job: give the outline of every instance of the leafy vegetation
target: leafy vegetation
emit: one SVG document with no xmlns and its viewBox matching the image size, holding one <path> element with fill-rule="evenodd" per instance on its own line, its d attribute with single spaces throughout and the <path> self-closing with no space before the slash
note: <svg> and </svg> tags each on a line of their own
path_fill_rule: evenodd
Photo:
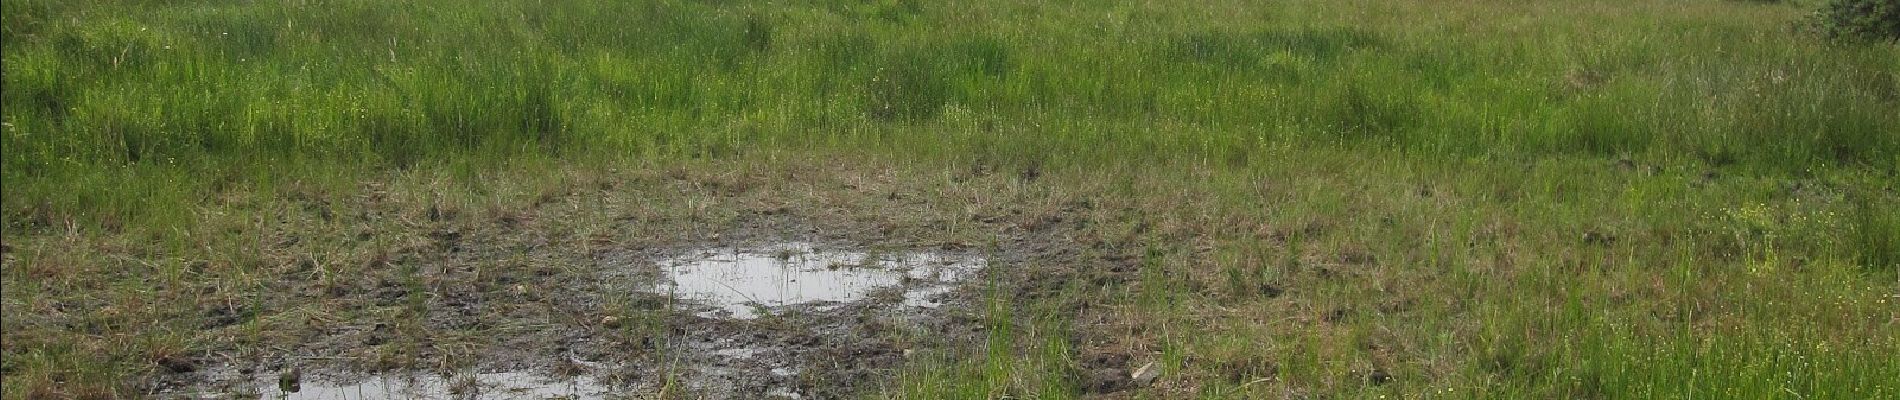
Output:
<svg viewBox="0 0 1900 400">
<path fill-rule="evenodd" d="M 1900 1 L 1886 0 L 1834 0 L 1828 2 L 1818 13 L 1822 31 L 1837 38 L 1872 40 L 1900 41 Z"/>
</svg>

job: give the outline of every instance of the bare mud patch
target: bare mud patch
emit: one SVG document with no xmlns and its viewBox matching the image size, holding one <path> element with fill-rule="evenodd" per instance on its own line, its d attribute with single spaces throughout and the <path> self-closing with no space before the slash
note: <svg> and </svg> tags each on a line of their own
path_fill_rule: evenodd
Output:
<svg viewBox="0 0 1900 400">
<path fill-rule="evenodd" d="M 400 340 L 382 338 L 403 331 L 380 324 L 331 328 L 341 333 L 297 351 L 314 357 L 272 357 L 267 361 L 208 365 L 185 384 L 159 393 L 162 398 L 219 399 L 596 399 L 641 398 L 660 394 L 699 398 L 829 399 L 851 397 L 886 381 L 919 351 L 974 341 L 984 326 L 968 305 L 989 260 L 970 251 L 876 250 L 868 247 L 797 241 L 729 241 L 714 246 L 665 249 L 632 249 L 599 255 L 592 270 L 535 272 L 521 278 L 501 278 L 495 292 L 464 294 L 446 290 L 427 295 L 429 333 Z M 484 339 L 495 343 L 460 355 L 459 363 L 449 364 L 447 335 L 478 335 L 453 329 L 465 325 L 494 327 Z M 406 348 L 418 357 L 411 365 L 384 369 L 363 361 L 361 355 Z M 439 307 L 447 310 L 476 309 L 467 319 L 439 318 L 438 304 L 465 297 L 472 307 Z M 539 304 L 552 313 L 527 311 L 523 304 Z"/>
<path fill-rule="evenodd" d="M 233 375 L 221 391 L 200 393 L 194 398 L 242 398 L 300 400 L 360 400 L 393 399 L 438 400 L 538 399 L 587 400 L 616 398 L 614 389 L 588 376 L 565 378 L 526 372 L 495 372 L 443 376 L 430 374 L 396 374 L 376 375 L 350 380 L 319 379 L 306 381 L 292 377 L 245 379 Z"/>
</svg>

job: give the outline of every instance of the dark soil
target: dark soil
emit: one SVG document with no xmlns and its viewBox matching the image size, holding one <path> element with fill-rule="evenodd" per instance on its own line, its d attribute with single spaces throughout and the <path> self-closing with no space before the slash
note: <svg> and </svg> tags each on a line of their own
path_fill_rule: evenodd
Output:
<svg viewBox="0 0 1900 400">
<path fill-rule="evenodd" d="M 696 398 L 757 398 L 792 393 L 808 398 L 847 398 L 888 379 L 924 346 L 942 349 L 978 344 L 985 327 L 970 305 L 977 297 L 973 281 L 937 299 L 946 305 L 933 308 L 904 307 L 897 293 L 845 304 L 804 304 L 775 308 L 769 316 L 748 320 L 701 317 L 696 305 L 649 292 L 660 275 L 655 260 L 701 248 L 797 240 L 844 248 L 912 249 L 935 252 L 984 252 L 991 270 L 1007 270 L 1029 258 L 1072 254 L 1054 250 L 1047 225 L 1060 225 L 1060 217 L 1031 220 L 1042 232 L 1027 232 L 1001 218 L 987 224 L 1002 227 L 1009 241 L 988 250 L 957 241 L 894 240 L 886 234 L 896 229 L 821 224 L 778 211 L 743 216 L 717 232 L 694 238 L 629 243 L 592 252 L 584 264 L 559 259 L 568 255 L 506 233 L 499 237 L 485 235 L 486 229 L 445 227 L 430 232 L 424 244 L 372 258 L 378 276 L 328 281 L 286 279 L 283 291 L 342 305 L 353 317 L 316 326 L 266 350 L 223 349 L 198 359 L 168 358 L 157 361 L 169 371 L 150 386 L 155 393 L 192 394 L 235 392 L 263 378 L 296 374 L 299 379 L 347 382 L 392 374 L 521 371 L 558 375 L 586 374 L 631 393 L 659 392 L 669 379 Z M 1084 386 L 1091 391 L 1111 391 L 1127 387 L 1127 365 L 1095 370 Z M 226 326 L 247 315 L 247 310 L 220 305 L 205 311 L 208 326 Z M 1036 279 L 1024 284 L 1030 297 L 1060 280 Z"/>
</svg>

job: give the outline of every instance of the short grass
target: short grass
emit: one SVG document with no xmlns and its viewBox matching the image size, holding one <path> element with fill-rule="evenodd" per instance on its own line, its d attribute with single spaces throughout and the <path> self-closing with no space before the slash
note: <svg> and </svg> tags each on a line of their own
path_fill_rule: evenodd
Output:
<svg viewBox="0 0 1900 400">
<path fill-rule="evenodd" d="M 944 197 L 943 201 L 1014 202 L 1030 209 L 1074 202 L 1097 203 L 1088 233 L 1106 242 L 1141 244 L 1142 272 L 1127 282 L 1069 287 L 1032 301 L 996 294 L 984 352 L 945 354 L 900 375 L 881 395 L 921 398 L 1082 396 L 1075 359 L 1098 352 L 1123 353 L 1164 368 L 1155 385 L 1126 392 L 1148 397 L 1717 398 L 1886 398 L 1900 396 L 1900 121 L 1900 47 L 1890 43 L 1829 43 L 1802 27 L 1814 4 L 1797 1 L 1211 1 L 1207 2 L 823 1 L 97 1 L 3 0 L 4 75 L 0 213 L 5 227 L 5 397 L 133 397 L 158 360 L 247 339 L 196 334 L 199 301 L 255 298 L 294 255 L 275 253 L 282 215 L 319 199 L 396 196 L 399 212 L 422 215 L 440 202 L 500 213 L 593 177 L 668 171 L 709 176 L 772 169 L 812 171 L 824 180 L 893 173 L 909 188 L 962 196 L 960 176 L 995 171 L 995 198 Z M 294 299 L 255 306 L 253 341 L 301 314 Z M 583 238 L 602 227 L 573 226 L 548 235 Z M 184 291 L 212 281 L 232 284 L 210 295 Z M 328 222 L 287 227 L 329 231 L 360 227 Z M 352 266 L 373 253 L 331 248 Z"/>
</svg>

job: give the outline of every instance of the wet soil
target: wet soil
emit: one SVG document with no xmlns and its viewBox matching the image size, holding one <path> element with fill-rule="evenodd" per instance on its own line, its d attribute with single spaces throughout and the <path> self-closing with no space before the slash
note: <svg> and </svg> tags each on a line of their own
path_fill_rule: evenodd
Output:
<svg viewBox="0 0 1900 400">
<path fill-rule="evenodd" d="M 296 348 L 252 353 L 252 359 L 200 360 L 202 369 L 166 376 L 158 393 L 169 398 L 615 398 L 630 394 L 676 393 L 695 398 L 838 398 L 851 396 L 888 379 L 921 347 L 940 348 L 975 342 L 984 328 L 969 307 L 988 261 L 965 245 L 951 243 L 909 250 L 808 235 L 787 239 L 774 234 L 792 223 L 764 221 L 722 233 L 712 245 L 614 249 L 596 253 L 591 269 L 522 267 L 512 273 L 450 268 L 427 271 L 429 276 L 409 279 L 387 278 L 366 285 L 314 291 L 357 302 L 389 321 L 332 324 Z"/>
<path fill-rule="evenodd" d="M 526 209 L 468 210 L 367 196 L 348 208 L 314 200 L 271 235 L 275 279 L 254 297 L 208 304 L 200 350 L 166 360 L 184 367 L 154 374 L 141 389 L 159 398 L 246 398 L 270 394 L 291 376 L 299 389 L 363 388 L 366 382 L 420 382 L 396 387 L 455 398 L 537 389 L 486 381 L 483 377 L 517 377 L 509 382 L 540 381 L 542 388 L 579 388 L 559 395 L 703 398 L 845 398 L 876 390 L 920 354 L 980 355 L 986 333 L 985 294 L 1006 302 L 1063 310 L 1081 325 L 1099 323 L 1088 303 L 1056 295 L 1078 285 L 1086 290 L 1127 283 L 1137 274 L 1141 258 L 1129 238 L 1153 234 L 1118 211 L 1097 210 L 1091 201 L 983 197 L 982 193 L 1017 184 L 1005 176 L 971 177 L 953 189 L 867 181 L 800 178 L 776 182 L 748 176 L 702 176 L 684 172 L 582 184 L 570 192 L 542 196 Z M 734 271 L 679 271 L 683 265 L 708 258 L 735 266 L 759 260 L 812 260 L 797 273 L 766 277 L 739 302 L 726 301 L 681 279 L 694 273 L 716 276 Z M 1100 340 L 1079 329 L 1077 357 L 1107 352 L 1125 354 L 1127 346 Z M 1129 365 L 1087 368 L 1078 363 L 1068 374 L 1129 373 Z M 804 287 L 806 280 L 848 283 L 848 294 Z M 1112 382 L 1097 391 L 1125 390 L 1131 383 Z M 474 381 L 477 391 L 451 391 Z M 340 256 L 324 253 L 339 248 L 353 251 Z M 206 298 L 225 295 L 205 288 Z"/>
</svg>

